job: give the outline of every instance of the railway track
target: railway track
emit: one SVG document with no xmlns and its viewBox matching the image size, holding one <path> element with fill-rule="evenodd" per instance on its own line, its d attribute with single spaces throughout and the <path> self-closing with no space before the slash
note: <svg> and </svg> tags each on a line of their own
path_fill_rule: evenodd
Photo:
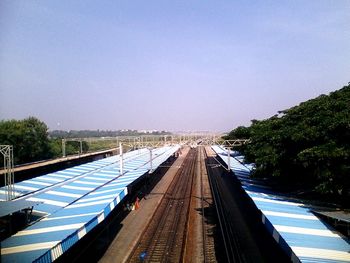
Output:
<svg viewBox="0 0 350 263">
<path fill-rule="evenodd" d="M 201 210 L 202 218 L 201 216 L 202 228 L 202 234 L 203 256 L 203 262 L 205 263 L 216 262 L 217 260 L 215 255 L 214 232 L 214 225 L 209 223 L 210 221 L 213 222 L 215 221 L 214 216 L 214 205 L 208 177 L 206 163 L 207 157 L 205 152 L 204 147 L 200 147 L 200 157 L 198 158 L 199 162 L 200 182 Z"/>
<path fill-rule="evenodd" d="M 201 219 L 202 227 L 202 233 L 203 255 L 204 256 L 203 261 L 205 263 L 211 263 L 217 261 L 215 254 L 215 248 L 213 234 L 214 236 L 214 226 L 208 223 L 209 220 L 214 221 L 213 206 L 213 202 L 212 195 L 208 180 L 209 180 L 205 161 L 207 156 L 205 152 L 204 147 L 200 147 L 199 167 L 200 173 L 200 181 L 201 211 L 202 215 Z"/>
<path fill-rule="evenodd" d="M 239 241 L 235 232 L 235 228 L 232 224 L 232 216 L 229 209 L 227 209 L 228 205 L 224 203 L 227 199 L 223 195 L 224 191 L 221 186 L 221 182 L 219 179 L 218 174 L 213 173 L 213 167 L 217 166 L 217 164 L 213 162 L 208 161 L 207 165 L 208 165 L 209 178 L 210 186 L 217 214 L 218 221 L 223 243 L 226 258 L 225 262 L 246 262 L 246 260 L 241 252 L 241 249 Z"/>
<path fill-rule="evenodd" d="M 140 239 L 128 258 L 127 262 L 138 262 L 142 261 L 149 262 L 180 262 L 184 256 L 185 241 L 187 230 L 187 226 L 191 196 L 197 153 L 197 149 L 191 149 L 183 165 L 176 174 L 164 197 L 159 205 L 152 218 L 142 235 Z"/>
<path fill-rule="evenodd" d="M 205 162 L 204 147 L 199 146 L 196 162 L 194 179 L 192 188 L 191 201 L 189 213 L 188 228 L 186 235 L 185 245 L 184 262 L 192 263 L 203 262 L 207 263 L 216 262 L 214 235 L 215 231 L 215 209 L 213 206 L 213 202 L 210 189 Z"/>
<path fill-rule="evenodd" d="M 183 164 L 174 177 L 169 187 L 147 226 L 126 262 L 206 262 L 263 262 L 267 259 L 273 259 L 276 249 L 269 249 L 272 256 L 267 255 L 261 247 L 270 247 L 270 241 L 266 240 L 266 244 L 258 243 L 260 230 L 248 226 L 246 208 L 238 189 L 231 189 L 231 182 L 226 181 L 233 176 L 223 170 L 212 155 L 205 151 L 202 146 L 190 150 Z"/>
</svg>

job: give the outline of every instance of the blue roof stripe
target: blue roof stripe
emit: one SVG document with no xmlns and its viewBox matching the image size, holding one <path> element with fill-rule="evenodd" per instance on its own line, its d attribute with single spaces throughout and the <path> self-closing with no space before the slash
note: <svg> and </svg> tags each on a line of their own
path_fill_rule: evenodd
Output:
<svg viewBox="0 0 350 263">
<path fill-rule="evenodd" d="M 318 248 L 329 249 L 346 251 L 347 247 L 348 249 L 348 244 L 345 242 L 334 242 L 334 238 L 330 237 L 314 236 L 305 235 L 301 234 L 297 234 L 288 233 L 284 235 L 288 236 L 287 240 L 288 238 L 290 245 L 291 246 L 299 246 L 300 242 L 304 242 L 303 243 L 305 247 L 314 248 Z"/>
<path fill-rule="evenodd" d="M 285 226 L 298 227 L 312 229 L 324 230 L 329 229 L 323 224 L 317 224 L 321 221 L 315 220 L 309 220 L 301 219 L 289 218 L 274 216 L 268 215 L 269 218 L 273 224 L 279 225 L 283 224 Z M 341 238 L 339 235 L 338 238 Z"/>
</svg>

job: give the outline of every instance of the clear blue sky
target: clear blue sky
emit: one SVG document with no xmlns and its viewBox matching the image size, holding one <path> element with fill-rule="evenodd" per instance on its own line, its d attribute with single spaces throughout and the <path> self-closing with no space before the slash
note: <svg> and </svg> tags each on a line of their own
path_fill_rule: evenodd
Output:
<svg viewBox="0 0 350 263">
<path fill-rule="evenodd" d="M 30 116 L 35 116 L 47 123 L 50 129 L 127 129 L 194 130 L 227 131 L 239 125 L 249 125 L 250 120 L 266 118 L 308 99 L 339 89 L 350 81 L 350 1 L 202 1 L 151 1 L 24 1 L 0 0 L 0 119 L 20 119 Z"/>
</svg>

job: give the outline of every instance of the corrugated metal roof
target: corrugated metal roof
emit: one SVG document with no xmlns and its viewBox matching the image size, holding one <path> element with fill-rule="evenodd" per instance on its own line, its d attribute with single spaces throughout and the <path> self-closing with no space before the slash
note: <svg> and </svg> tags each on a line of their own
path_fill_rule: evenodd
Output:
<svg viewBox="0 0 350 263">
<path fill-rule="evenodd" d="M 17 198 L 49 187 L 53 187 L 62 183 L 63 184 L 71 180 L 76 180 L 78 176 L 83 176 L 89 173 L 95 172 L 99 170 L 104 169 L 109 166 L 114 166 L 119 164 L 119 156 L 113 156 L 111 157 L 92 162 L 73 167 L 63 170 L 52 173 L 27 180 L 20 182 L 15 184 L 15 193 Z M 124 162 L 128 164 L 128 161 L 133 159 L 139 155 L 146 155 L 149 151 L 146 149 L 140 149 L 140 150 L 128 152 L 123 155 Z M 0 189 L 0 200 L 6 200 L 5 186 Z M 115 169 L 119 169 L 118 165 Z"/>
<path fill-rule="evenodd" d="M 75 171 L 79 170 L 84 172 L 81 174 L 76 174 L 77 180 L 67 180 L 63 183 L 47 189 L 42 188 L 38 194 L 34 193 L 24 198 L 27 200 L 39 200 L 45 203 L 39 205 L 36 209 L 47 214 L 47 216 L 41 220 L 5 240 L 1 244 L 1 262 L 30 262 L 34 261 L 47 262 L 51 262 L 59 257 L 107 216 L 127 193 L 127 186 L 144 174 L 149 171 L 149 150 L 139 151 L 138 149 L 125 158 L 125 165 L 123 175 L 119 176 L 119 162 L 115 162 L 119 157 L 111 157 L 106 159 L 75 167 Z M 179 149 L 177 145 L 172 147 L 164 147 L 152 150 L 154 159 L 152 165 L 154 169 L 162 163 L 172 154 Z M 89 167 L 98 167 L 98 169 L 93 169 Z M 105 166 L 98 166 L 103 163 Z"/>
<path fill-rule="evenodd" d="M 275 239 L 288 254 L 293 262 L 324 262 L 331 263 L 350 262 L 350 248 L 349 239 L 344 236 L 325 223 L 312 213 L 313 207 L 303 203 L 289 200 L 287 197 L 279 196 L 256 185 L 249 181 L 244 180 L 249 177 L 250 169 L 235 158 L 230 157 L 230 165 L 232 170 L 242 182 L 243 188 L 253 201 L 262 214 L 262 221 L 268 230 Z M 225 150 L 218 146 L 211 147 L 227 165 L 228 158 Z"/>
</svg>

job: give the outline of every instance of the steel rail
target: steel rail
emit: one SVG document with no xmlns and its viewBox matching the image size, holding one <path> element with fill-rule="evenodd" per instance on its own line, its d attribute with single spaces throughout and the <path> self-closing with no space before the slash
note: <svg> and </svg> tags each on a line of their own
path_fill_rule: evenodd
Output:
<svg viewBox="0 0 350 263">
<path fill-rule="evenodd" d="M 184 244 L 184 240 L 186 233 L 186 227 L 188 219 L 191 192 L 193 183 L 193 177 L 195 162 L 196 152 L 195 150 L 191 150 L 185 160 L 182 169 L 179 169 L 169 187 L 160 204 L 157 208 L 136 246 L 133 250 L 127 262 L 140 262 L 140 254 L 144 253 L 146 262 L 158 262 L 179 261 L 183 258 Z"/>
<path fill-rule="evenodd" d="M 228 219 L 230 217 L 228 213 L 225 208 L 224 202 L 224 198 L 222 196 L 221 191 L 222 191 L 218 181 L 209 169 L 208 170 L 210 163 L 207 167 L 210 187 L 211 189 L 216 210 L 219 223 L 220 231 L 222 235 L 223 243 L 227 262 L 246 262 L 240 252 L 240 248 L 237 239 Z"/>
<path fill-rule="evenodd" d="M 201 199 L 201 208 L 202 216 L 201 220 L 202 224 L 202 233 L 203 245 L 204 263 L 207 263 L 208 261 L 208 257 L 207 238 L 207 227 L 205 221 L 205 208 L 204 210 L 205 203 L 204 199 L 203 174 L 203 158 L 205 158 L 204 151 L 202 147 L 200 149 L 200 165 L 200 177 L 201 185 L 200 183 Z"/>
</svg>

